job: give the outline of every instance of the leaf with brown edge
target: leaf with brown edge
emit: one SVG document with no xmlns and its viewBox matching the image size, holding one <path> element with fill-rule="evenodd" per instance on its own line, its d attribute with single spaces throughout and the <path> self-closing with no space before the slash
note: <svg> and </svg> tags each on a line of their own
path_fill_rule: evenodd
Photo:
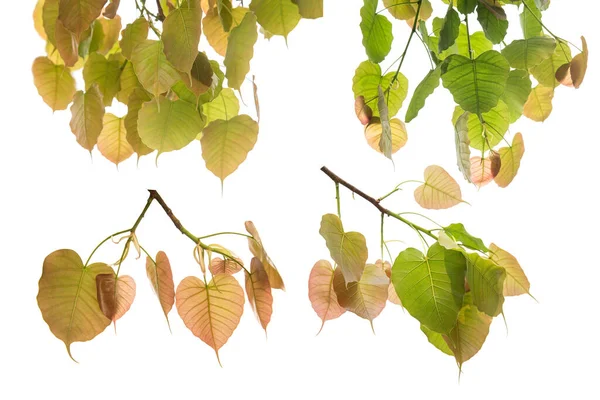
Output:
<svg viewBox="0 0 600 400">
<path fill-rule="evenodd" d="M 334 277 L 334 270 L 330 262 L 326 260 L 319 260 L 314 265 L 310 272 L 308 284 L 308 295 L 313 309 L 322 321 L 321 326 L 317 334 L 321 332 L 326 321 L 336 319 L 347 311 L 339 305 L 333 285 Z"/>
<path fill-rule="evenodd" d="M 240 271 L 241 271 L 243 263 L 242 260 L 236 257 L 233 259 L 225 259 L 218 257 L 212 259 L 210 264 L 209 269 L 212 275 L 221 274 L 227 274 L 232 275 Z"/>
<path fill-rule="evenodd" d="M 116 15 L 113 19 L 100 18 L 96 21 L 102 26 L 104 37 L 98 50 L 97 51 L 101 54 L 106 55 L 112 50 L 119 39 L 120 32 L 122 27 L 121 20 L 120 16 Z"/>
<path fill-rule="evenodd" d="M 523 115 L 532 120 L 538 122 L 543 122 L 548 118 L 552 111 L 552 102 L 554 95 L 554 88 L 546 87 L 538 84 L 531 92 L 526 103 L 525 104 L 523 110 Z"/>
<path fill-rule="evenodd" d="M 511 146 L 499 149 L 499 153 L 501 160 L 501 166 L 499 172 L 494 178 L 495 181 L 498 186 L 503 188 L 509 185 L 517 175 L 525 149 L 522 135 L 519 131 L 514 137 Z"/>
<path fill-rule="evenodd" d="M 251 267 L 250 274 L 245 273 L 245 286 L 248 300 L 252 309 L 256 315 L 262 327 L 266 332 L 267 326 L 271 320 L 273 298 L 271 292 L 271 288 L 267 274 L 262 264 L 258 258 L 253 257 L 251 261 Z"/>
<path fill-rule="evenodd" d="M 446 209 L 454 206 L 464 201 L 461 196 L 460 186 L 441 166 L 431 165 L 425 169 L 424 176 L 425 180 L 423 184 L 415 189 L 414 196 L 417 203 L 422 207 L 428 209 Z"/>
<path fill-rule="evenodd" d="M 55 37 L 56 47 L 62 59 L 67 67 L 73 67 L 77 62 L 79 58 L 78 52 L 79 46 L 79 41 L 76 36 L 65 28 L 60 20 L 56 20 L 55 33 Z"/>
<path fill-rule="evenodd" d="M 491 160 L 487 157 L 483 159 L 479 156 L 475 156 L 470 159 L 471 163 L 471 182 L 480 188 L 486 185 L 493 180 Z"/>
<path fill-rule="evenodd" d="M 367 264 L 364 269 L 362 276 L 358 282 L 345 282 L 342 272 L 338 267 L 334 273 L 333 284 L 339 305 L 354 313 L 360 317 L 369 320 L 373 330 L 373 321 L 381 312 L 385 307 L 388 296 L 389 279 L 383 270 L 374 264 Z"/>
<path fill-rule="evenodd" d="M 96 276 L 100 274 L 114 274 L 113 270 L 107 264 L 97 263 L 85 267 L 79 255 L 74 250 L 64 249 L 55 251 L 46 257 L 43 264 L 42 276 L 39 281 L 39 291 L 37 297 L 37 302 L 43 317 L 52 332 L 56 337 L 64 342 L 70 357 L 75 361 L 72 356 L 70 347 L 73 342 L 89 341 L 102 332 L 110 323 L 110 319 L 106 318 L 99 307 L 96 291 Z"/>
<path fill-rule="evenodd" d="M 79 35 L 89 28 L 89 27 L 100 15 L 107 0 L 59 0 L 59 9 L 58 18 L 63 24 L 65 28 L 76 35 Z"/>
<path fill-rule="evenodd" d="M 383 154 L 380 144 L 382 142 L 384 135 L 384 128 L 379 117 L 373 117 L 370 123 L 366 126 L 364 131 L 365 137 L 369 146 L 379 153 Z M 391 130 L 391 154 L 395 154 L 399 150 L 407 143 L 407 133 L 405 124 L 397 118 L 394 118 L 389 121 L 389 126 Z"/>
<path fill-rule="evenodd" d="M 221 364 L 218 351 L 227 341 L 238 325 L 243 312 L 244 300 L 244 291 L 233 276 L 225 274 L 214 275 L 208 285 L 197 277 L 189 276 L 183 279 L 176 289 L 176 304 L 178 313 L 186 326 L 192 333 L 214 349 L 219 363 Z"/>
<path fill-rule="evenodd" d="M 571 62 L 571 75 L 574 88 L 579 88 L 583 81 L 587 70 L 588 58 L 588 49 L 586 40 L 582 35 L 581 39 L 582 43 L 582 52 L 574 57 Z"/>
<path fill-rule="evenodd" d="M 34 79 L 34 83 L 39 94 L 43 100 L 53 111 L 66 109 L 75 94 L 75 82 L 68 68 L 63 65 L 55 65 L 51 60 L 46 57 L 38 57 L 33 61 L 32 71 Z"/>
<path fill-rule="evenodd" d="M 103 128 L 103 118 L 105 113 L 105 109 L 102 100 L 102 96 L 96 85 L 92 85 L 86 92 L 80 91 L 76 92 L 73 99 L 73 103 L 70 109 L 72 115 L 70 123 L 70 127 L 75 136 L 78 143 L 84 148 L 91 152 L 94 147 Z"/>
<path fill-rule="evenodd" d="M 105 113 L 103 120 L 103 127 L 97 143 L 99 150 L 104 157 L 118 166 L 119 163 L 129 158 L 133 153 L 133 149 L 126 139 L 126 131 L 124 123 L 124 118 L 120 118 L 110 113 Z"/>
<path fill-rule="evenodd" d="M 498 174 L 501 167 L 501 158 L 498 152 L 491 150 L 489 156 L 490 161 L 491 165 L 490 170 L 491 168 L 491 174 L 494 179 Z"/>
<path fill-rule="evenodd" d="M 102 312 L 108 319 L 112 320 L 115 314 L 116 304 L 116 299 L 115 295 L 116 289 L 116 285 L 115 274 L 112 272 L 107 274 L 100 274 L 96 275 L 96 292 L 99 306 Z"/>
<path fill-rule="evenodd" d="M 357 117 L 362 125 L 368 125 L 373 117 L 373 112 L 370 106 L 365 103 L 365 99 L 363 95 L 355 97 L 355 112 Z"/>
<path fill-rule="evenodd" d="M 492 243 L 490 246 L 490 259 L 506 271 L 506 279 L 504 280 L 503 293 L 504 296 L 517 296 L 523 294 L 529 294 L 530 284 L 525 274 L 516 258 L 511 254 Z"/>
<path fill-rule="evenodd" d="M 156 256 L 156 260 L 154 261 L 148 256 L 146 260 L 146 273 L 154 291 L 157 296 L 162 309 L 170 329 L 168 314 L 171 310 L 175 301 L 175 292 L 172 272 L 169 260 L 165 252 L 159 251 Z"/>
<path fill-rule="evenodd" d="M 105 7 L 103 14 L 104 17 L 111 19 L 115 18 L 116 15 L 117 17 L 117 12 L 120 4 L 120 0 L 110 0 L 110 4 Z"/>
<path fill-rule="evenodd" d="M 268 276 L 271 288 L 285 290 L 285 286 L 280 274 L 265 250 L 258 232 L 253 222 L 251 221 L 245 221 L 245 230 L 253 237 L 248 239 L 249 251 L 260 260 Z"/>
</svg>

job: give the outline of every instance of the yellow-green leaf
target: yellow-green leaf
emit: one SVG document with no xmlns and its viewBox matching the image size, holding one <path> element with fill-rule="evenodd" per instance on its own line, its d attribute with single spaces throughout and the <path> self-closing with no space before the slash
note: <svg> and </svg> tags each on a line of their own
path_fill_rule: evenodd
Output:
<svg viewBox="0 0 600 400">
<path fill-rule="evenodd" d="M 163 23 L 163 33 L 161 39 L 164 44 L 164 53 L 168 61 L 177 69 L 185 73 L 189 73 L 198 53 L 198 48 L 201 31 L 201 24 L 202 12 L 198 0 L 187 0 L 182 3 L 180 7 L 173 11 L 168 15 Z"/>
<path fill-rule="evenodd" d="M 217 10 L 214 8 L 207 12 L 202 22 L 202 30 L 212 48 L 219 54 L 224 57 L 226 53 L 228 42 L 229 32 L 224 32 Z M 232 18 L 231 29 L 238 26 L 248 11 L 248 9 L 243 7 L 237 7 L 232 10 Z"/>
<path fill-rule="evenodd" d="M 124 119 L 124 122 L 126 130 L 126 137 L 134 152 L 138 154 L 138 157 L 146 155 L 155 151 L 144 144 L 139 136 L 138 129 L 138 122 L 139 112 L 141 109 L 143 104 L 151 100 L 151 98 L 146 91 L 140 88 L 135 88 L 127 100 L 128 112 Z"/>
<path fill-rule="evenodd" d="M 103 118 L 105 113 L 105 109 L 102 100 L 102 96 L 97 86 L 93 84 L 87 92 L 78 91 L 73 98 L 73 103 L 70 109 L 72 116 L 70 123 L 71 130 L 75 135 L 77 142 L 84 148 L 90 151 L 93 149 L 103 128 Z"/>
<path fill-rule="evenodd" d="M 126 138 L 126 131 L 124 122 L 124 118 L 120 118 L 110 113 L 105 113 L 103 120 L 103 128 L 97 142 L 98 148 L 102 155 L 110 161 L 117 165 L 128 158 L 133 154 L 133 150 Z"/>
<path fill-rule="evenodd" d="M 467 263 L 467 281 L 471 291 L 474 305 L 480 310 L 492 317 L 496 316 L 502 312 L 502 307 L 504 302 L 503 287 L 506 274 L 505 270 L 490 259 L 484 258 L 476 253 L 471 253 L 466 255 Z"/>
<path fill-rule="evenodd" d="M 121 65 L 119 61 L 115 60 L 110 60 L 98 53 L 91 53 L 84 66 L 83 75 L 87 91 L 93 84 L 97 84 L 99 89 L 103 96 L 103 102 L 105 106 L 110 106 L 114 98 L 120 89 L 120 85 Z"/>
<path fill-rule="evenodd" d="M 169 63 L 163 51 L 163 45 L 162 41 L 146 40 L 134 47 L 131 56 L 131 62 L 133 63 L 135 72 L 140 82 L 147 91 L 151 93 L 156 97 L 170 89 L 180 78 L 178 71 Z"/>
<path fill-rule="evenodd" d="M 445 354 L 452 356 L 454 355 L 452 351 L 446 342 L 443 334 L 434 331 L 428 328 L 425 325 L 421 324 L 420 329 L 426 336 L 429 342 L 434 346 Z"/>
<path fill-rule="evenodd" d="M 122 25 L 121 24 L 121 19 L 118 15 L 112 19 L 100 18 L 96 21 L 102 26 L 102 31 L 104 36 L 100 46 L 98 52 L 105 55 L 109 53 L 115 46 L 118 40 Z"/>
<path fill-rule="evenodd" d="M 46 57 L 38 57 L 33 61 L 32 71 L 35 85 L 39 94 L 47 105 L 54 111 L 66 109 L 75 94 L 75 82 L 68 68 L 62 65 L 55 65 L 51 60 Z"/>
<path fill-rule="evenodd" d="M 416 13 L 415 9 L 412 6 L 414 1 L 410 0 L 383 0 L 383 4 L 387 9 L 388 12 L 395 18 L 401 20 L 409 20 L 415 17 Z"/>
<path fill-rule="evenodd" d="M 253 257 L 251 261 L 251 267 L 250 274 L 245 273 L 245 285 L 248 301 L 252 309 L 255 313 L 262 327 L 266 331 L 267 327 L 271 319 L 273 298 L 271 292 L 271 288 L 268 277 L 263 265 L 257 257 Z"/>
<path fill-rule="evenodd" d="M 212 102 L 202 104 L 202 109 L 207 121 L 207 124 L 219 119 L 224 120 L 228 120 L 238 115 L 240 107 L 239 102 L 233 90 L 229 88 L 224 88 L 219 95 Z"/>
<path fill-rule="evenodd" d="M 226 68 L 226 76 L 228 80 L 228 86 L 239 90 L 246 76 L 250 69 L 250 61 L 253 56 L 253 48 L 258 36 L 256 25 L 257 18 L 254 13 L 247 12 L 244 16 L 240 24 L 231 30 L 229 36 L 225 58 L 223 62 Z"/>
<path fill-rule="evenodd" d="M 112 319 L 114 323 L 121 318 L 130 308 L 135 298 L 136 290 L 136 285 L 134 279 L 130 276 L 126 275 L 122 275 L 117 278 L 116 283 L 116 296 L 115 311 Z"/>
<path fill-rule="evenodd" d="M 253 11 L 259 24 L 272 35 L 279 35 L 284 36 L 287 40 L 287 36 L 295 27 L 301 18 L 299 11 L 298 6 L 290 0 L 253 0 L 250 4 L 250 10 Z"/>
<path fill-rule="evenodd" d="M 501 160 L 501 167 L 494 179 L 497 185 L 503 188 L 507 187 L 513 180 L 517 174 L 520 166 L 521 160 L 525 151 L 525 148 L 522 135 L 520 132 L 514 136 L 511 147 L 504 147 L 499 149 L 499 153 Z"/>
<path fill-rule="evenodd" d="M 408 138 L 405 124 L 397 118 L 393 118 L 389 122 L 391 130 L 391 154 L 394 154 L 406 144 Z M 370 122 L 365 128 L 364 132 L 367 142 L 371 148 L 380 153 L 383 153 L 380 146 L 383 130 L 380 118 L 374 116 Z"/>
<path fill-rule="evenodd" d="M 319 260 L 311 270 L 308 283 L 308 295 L 313 309 L 322 321 L 319 333 L 323 328 L 326 321 L 338 318 L 347 310 L 339 305 L 336 293 L 333 286 L 334 280 L 334 270 L 330 262 L 325 260 Z"/>
<path fill-rule="evenodd" d="M 538 122 L 544 122 L 549 116 L 553 110 L 552 102 L 554 95 L 554 88 L 538 85 L 530 92 L 528 99 L 523 108 L 523 115 L 532 120 Z"/>
<path fill-rule="evenodd" d="M 43 22 L 43 7 L 46 0 L 38 0 L 34 9 L 33 14 L 33 20 L 35 29 L 38 34 L 41 38 L 45 40 L 47 39 L 47 35 L 44 29 Z"/>
<path fill-rule="evenodd" d="M 323 17 L 323 0 L 291 0 L 294 4 L 298 5 L 299 12 L 302 18 L 307 19 L 317 19 Z"/>
<path fill-rule="evenodd" d="M 414 195 L 416 202 L 424 208 L 429 209 L 444 209 L 452 207 L 463 201 L 461 195 L 460 187 L 456 181 L 441 167 L 433 165 L 426 168 L 424 174 L 425 180 L 423 184 L 415 189 Z"/>
<path fill-rule="evenodd" d="M 503 49 L 502 48 L 502 53 L 509 63 L 512 68 L 514 68 L 528 71 L 542 63 L 546 59 L 552 56 L 556 47 L 556 42 L 553 38 L 547 37 L 534 37 L 527 39 L 515 40 Z"/>
<path fill-rule="evenodd" d="M 131 59 L 133 50 L 138 44 L 142 43 L 147 39 L 149 28 L 148 22 L 145 18 L 141 17 L 127 25 L 121 33 L 122 37 L 119 43 L 122 53 L 127 59 Z"/>
<path fill-rule="evenodd" d="M 42 9 L 42 24 L 47 37 L 49 43 L 56 47 L 55 35 L 56 23 L 58 19 L 59 9 L 59 0 L 45 0 Z"/>
<path fill-rule="evenodd" d="M 559 85 L 559 82 L 555 79 L 555 74 L 559 68 L 571 60 L 571 52 L 569 46 L 562 43 L 559 43 L 556 47 L 553 54 L 531 70 L 532 76 L 537 80 L 539 84 L 548 87 L 555 87 Z"/>
<path fill-rule="evenodd" d="M 90 27 L 94 20 L 99 17 L 102 10 L 107 0 L 59 0 L 59 8 L 58 19 L 62 21 L 66 29 L 78 36 Z"/>
<path fill-rule="evenodd" d="M 503 296 L 517 296 L 523 294 L 529 294 L 530 284 L 523 270 L 515 257 L 511 254 L 492 243 L 490 246 L 490 259 L 506 271 L 506 279 L 504 280 L 503 291 Z"/>
<path fill-rule="evenodd" d="M 355 97 L 363 96 L 367 105 L 371 106 L 374 116 L 379 118 L 380 114 L 377 104 L 378 94 L 378 87 L 381 86 L 384 90 L 388 109 L 389 117 L 394 117 L 400 109 L 408 93 L 408 79 L 400 72 L 393 84 L 395 72 L 388 73 L 384 76 L 381 75 L 381 67 L 377 64 L 370 61 L 364 61 L 358 67 L 355 72 L 352 89 Z"/>
</svg>

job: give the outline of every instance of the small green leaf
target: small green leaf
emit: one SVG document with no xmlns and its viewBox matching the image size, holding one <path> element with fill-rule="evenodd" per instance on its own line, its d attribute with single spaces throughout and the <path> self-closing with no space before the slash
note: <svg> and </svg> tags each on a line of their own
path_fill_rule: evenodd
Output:
<svg viewBox="0 0 600 400">
<path fill-rule="evenodd" d="M 440 31 L 438 48 L 438 52 L 442 52 L 452 46 L 455 42 L 459 34 L 459 28 L 461 24 L 460 18 L 457 11 L 450 5 L 444 19 L 443 25 Z"/>
<path fill-rule="evenodd" d="M 523 7 L 523 11 L 520 15 L 520 20 L 521 26 L 523 33 L 525 39 L 542 36 L 543 33 L 542 28 L 541 22 L 542 15 L 536 4 L 534 0 L 522 0 L 528 7 Z"/>
<path fill-rule="evenodd" d="M 500 267 L 490 259 L 484 258 L 476 253 L 471 253 L 466 255 L 467 261 L 467 281 L 473 296 L 474 305 L 480 310 L 492 317 L 500 315 L 504 301 L 503 290 L 504 281 L 506 277 L 506 273 L 504 268 Z"/>
<path fill-rule="evenodd" d="M 249 7 L 252 12 L 256 15 L 256 19 L 261 26 L 272 35 L 280 35 L 287 39 L 288 34 L 296 27 L 301 18 L 298 6 L 290 0 L 252 0 Z"/>
<path fill-rule="evenodd" d="M 389 118 L 393 118 L 401 108 L 408 91 L 408 79 L 400 72 L 392 85 L 396 72 L 391 72 L 381 77 L 381 66 L 370 61 L 364 61 L 358 67 L 355 72 L 352 89 L 355 97 L 363 96 L 366 102 L 372 109 L 374 117 L 379 117 L 380 113 L 377 105 L 378 93 L 378 87 L 380 86 L 384 89 Z"/>
<path fill-rule="evenodd" d="M 250 61 L 253 56 L 253 48 L 258 36 L 256 25 L 257 18 L 254 13 L 245 13 L 244 18 L 240 24 L 231 30 L 228 41 L 227 49 L 224 61 L 226 69 L 226 76 L 228 80 L 228 86 L 235 89 L 239 90 L 246 76 L 250 69 Z"/>
<path fill-rule="evenodd" d="M 213 101 L 202 105 L 203 112 L 206 117 L 206 123 L 209 124 L 213 121 L 219 119 L 224 120 L 228 120 L 238 115 L 240 107 L 239 102 L 233 90 L 229 88 L 225 88 Z"/>
<path fill-rule="evenodd" d="M 509 120 L 510 117 L 508 107 L 501 99 L 496 106 L 488 112 L 483 113 L 479 116 L 470 112 L 467 122 L 467 126 L 470 144 L 472 148 L 482 151 L 488 150 L 501 142 L 505 134 L 508 130 L 510 121 Z"/>
<path fill-rule="evenodd" d="M 473 250 L 478 250 L 486 253 L 490 251 L 484 244 L 482 240 L 469 234 L 462 223 L 454 223 L 444 228 L 444 231 L 449 235 L 456 241 L 462 243 L 466 247 Z"/>
<path fill-rule="evenodd" d="M 502 48 L 502 53 L 512 68 L 514 68 L 529 71 L 540 64 L 546 59 L 552 56 L 556 47 L 556 42 L 553 38 L 547 37 L 535 37 L 528 39 L 523 39 L 514 41 L 503 49 Z"/>
<path fill-rule="evenodd" d="M 360 27 L 363 37 L 362 43 L 370 60 L 375 63 L 381 63 L 390 52 L 393 39 L 392 28 L 391 22 L 384 16 L 377 13 L 378 0 L 364 0 L 364 4 L 360 11 L 361 19 Z"/>
<path fill-rule="evenodd" d="M 114 98 L 120 89 L 121 64 L 115 60 L 110 60 L 98 53 L 91 53 L 84 66 L 83 73 L 86 91 L 94 84 L 97 84 L 99 89 L 103 96 L 103 102 L 104 106 L 110 106 Z"/>
<path fill-rule="evenodd" d="M 198 53 L 198 48 L 201 31 L 201 23 L 202 11 L 199 4 L 199 0 L 185 0 L 179 8 L 169 13 L 163 24 L 163 33 L 161 39 L 164 45 L 164 53 L 168 61 L 177 69 L 185 73 L 189 73 Z"/>
<path fill-rule="evenodd" d="M 505 91 L 502 97 L 502 100 L 508 107 L 510 117 L 509 122 L 514 123 L 520 118 L 523 113 L 523 107 L 527 100 L 532 88 L 532 83 L 528 72 L 523 70 L 511 70 L 509 74 Z"/>
<path fill-rule="evenodd" d="M 56 48 L 55 34 L 56 24 L 58 18 L 59 10 L 59 0 L 45 0 L 42 9 L 42 24 L 45 32 L 47 36 L 47 40 Z"/>
<path fill-rule="evenodd" d="M 463 14 L 466 15 L 474 12 L 478 3 L 478 0 L 457 0 L 456 2 L 458 11 Z"/>
<path fill-rule="evenodd" d="M 501 159 L 501 166 L 499 172 L 494 178 L 496 184 L 500 187 L 507 187 L 513 180 L 516 176 L 520 167 L 521 160 L 525 151 L 525 147 L 521 133 L 517 133 L 514 137 L 511 146 L 500 148 L 498 152 Z"/>
<path fill-rule="evenodd" d="M 405 119 L 407 123 L 413 120 L 418 114 L 420 110 L 424 107 L 426 99 L 430 96 L 439 85 L 441 74 L 441 69 L 439 66 L 434 69 L 429 71 L 423 80 L 419 84 L 415 90 L 411 99 L 406 115 Z"/>
<path fill-rule="evenodd" d="M 505 38 L 509 24 L 504 11 L 501 7 L 492 6 L 482 1 L 477 8 L 478 20 L 482 27 L 486 37 L 495 44 L 501 43 Z"/>
<path fill-rule="evenodd" d="M 151 93 L 156 97 L 170 89 L 180 78 L 179 73 L 167 59 L 163 51 L 163 41 L 145 40 L 134 48 L 131 55 L 131 61 L 134 66 L 134 70 L 140 82 L 147 91 Z"/>
</svg>

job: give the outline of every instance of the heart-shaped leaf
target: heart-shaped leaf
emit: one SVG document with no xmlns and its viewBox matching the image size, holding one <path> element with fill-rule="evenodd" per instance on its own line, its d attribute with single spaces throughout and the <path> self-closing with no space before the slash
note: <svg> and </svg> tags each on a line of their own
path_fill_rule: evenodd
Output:
<svg viewBox="0 0 600 400">
<path fill-rule="evenodd" d="M 137 45 L 132 49 L 131 58 L 135 72 L 140 82 L 147 91 L 151 93 L 156 97 L 170 89 L 180 78 L 179 73 L 167 59 L 164 53 L 162 41 L 146 40 Z"/>
<path fill-rule="evenodd" d="M 467 255 L 467 281 L 473 296 L 473 304 L 480 310 L 492 317 L 497 316 L 502 311 L 502 307 L 504 302 L 503 289 L 504 282 L 506 275 L 504 268 L 500 267 L 493 261 L 482 257 L 476 253 L 471 253 Z"/>
<path fill-rule="evenodd" d="M 537 85 L 531 92 L 526 103 L 525 104 L 523 110 L 523 115 L 532 120 L 538 122 L 543 122 L 549 117 L 553 109 L 552 102 L 554 95 L 554 88 Z"/>
<path fill-rule="evenodd" d="M 361 20 L 360 27 L 363 38 L 362 43 L 365 48 L 367 55 L 372 62 L 377 63 L 382 62 L 389 53 L 391 49 L 391 45 L 393 40 L 392 25 L 388 19 L 383 15 L 377 13 L 378 0 L 364 0 L 364 4 L 360 11 Z"/>
<path fill-rule="evenodd" d="M 245 286 L 248 300 L 252 309 L 255 313 L 261 325 L 266 332 L 267 326 L 271 320 L 273 298 L 271 292 L 271 288 L 267 274 L 261 262 L 257 257 L 253 257 L 251 261 L 251 267 L 250 274 L 245 273 Z"/>
<path fill-rule="evenodd" d="M 185 73 L 189 73 L 196 58 L 200 39 L 202 11 L 199 4 L 199 0 L 187 0 L 167 16 L 163 23 L 163 32 L 161 39 L 164 45 L 164 53 L 168 61 L 177 69 Z"/>
<path fill-rule="evenodd" d="M 504 147 L 499 149 L 499 153 L 501 160 L 501 166 L 499 172 L 494 178 L 495 182 L 501 187 L 507 187 L 513 180 L 517 174 L 520 166 L 521 160 L 525 151 L 525 149 L 522 134 L 518 133 L 514 136 L 511 147 Z"/>
<path fill-rule="evenodd" d="M 433 165 L 426 168 L 424 174 L 425 182 L 415 189 L 414 196 L 417 203 L 422 207 L 428 209 L 444 209 L 452 207 L 462 202 L 460 187 L 456 181 L 441 167 Z"/>
<path fill-rule="evenodd" d="M 403 147 L 406 143 L 408 138 L 405 124 L 397 118 L 394 118 L 389 121 L 390 135 L 391 135 L 389 147 L 390 155 L 395 153 Z M 380 143 L 383 141 L 383 125 L 379 117 L 373 117 L 370 123 L 365 128 L 365 137 L 369 146 L 379 153 L 383 153 Z"/>
<path fill-rule="evenodd" d="M 339 305 L 336 293 L 333 286 L 334 280 L 334 270 L 329 261 L 323 260 L 319 260 L 313 267 L 310 273 L 308 285 L 308 293 L 312 307 L 322 321 L 319 333 L 323 328 L 326 321 L 338 318 L 347 310 Z"/>
<path fill-rule="evenodd" d="M 156 260 L 152 260 L 149 256 L 146 260 L 146 273 L 154 291 L 157 296 L 162 309 L 170 329 L 168 314 L 171 310 L 175 301 L 175 292 L 172 272 L 169 260 L 167 256 L 163 251 L 159 251 L 156 256 Z"/>
<path fill-rule="evenodd" d="M 492 243 L 490 246 L 490 259 L 506 271 L 506 279 L 504 280 L 503 293 L 504 296 L 517 296 L 523 294 L 529 294 L 530 284 L 523 270 L 515 257 L 511 254 Z"/>
<path fill-rule="evenodd" d="M 73 103 L 70 109 L 72 115 L 70 123 L 70 127 L 75 136 L 78 143 L 84 148 L 91 152 L 94 147 L 103 128 L 103 118 L 105 113 L 105 109 L 102 100 L 102 96 L 97 86 L 93 84 L 86 92 L 80 91 L 76 92 L 73 98 Z"/>
<path fill-rule="evenodd" d="M 299 11 L 298 6 L 289 0 L 253 0 L 250 4 L 250 10 L 256 14 L 256 18 L 261 26 L 272 35 L 280 35 L 287 39 L 287 35 L 296 27 L 301 18 Z"/>
<path fill-rule="evenodd" d="M 98 148 L 102 155 L 110 161 L 117 165 L 121 162 L 129 158 L 133 153 L 133 149 L 127 140 L 127 135 L 124 122 L 124 118 L 120 118 L 110 113 L 105 113 L 103 120 L 103 127 L 100 135 L 98 138 Z"/>
<path fill-rule="evenodd" d="M 34 78 L 34 83 L 40 96 L 43 100 L 53 111 L 66 109 L 70 103 L 75 93 L 75 82 L 68 68 L 63 65 L 55 65 L 48 57 L 39 57 L 34 60 L 32 71 Z"/>
</svg>

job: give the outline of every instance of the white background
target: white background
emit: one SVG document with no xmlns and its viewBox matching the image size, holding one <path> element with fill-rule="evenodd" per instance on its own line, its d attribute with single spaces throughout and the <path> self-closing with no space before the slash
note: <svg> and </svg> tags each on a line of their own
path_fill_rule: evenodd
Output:
<svg viewBox="0 0 600 400">
<path fill-rule="evenodd" d="M 156 169 L 153 155 L 121 164 L 118 170 L 95 151 L 92 157 L 78 145 L 68 127 L 69 111 L 52 113 L 37 94 L 31 75 L 31 62 L 45 50 L 30 21 L 34 1 L 13 2 L 3 7 L 1 76 L 0 213 L 2 264 L 0 343 L 0 398 L 96 399 L 137 397 L 202 398 L 429 398 L 440 396 L 451 399 L 598 398 L 598 282 L 600 278 L 598 255 L 598 122 L 597 15 L 590 1 L 554 1 L 543 20 L 556 33 L 579 44 L 579 35 L 586 35 L 591 51 L 588 77 L 580 90 L 558 88 L 551 117 L 543 125 L 522 120 L 510 129 L 524 133 L 526 151 L 519 175 L 507 190 L 490 185 L 478 191 L 461 180 L 455 163 L 451 96 L 440 87 L 416 120 L 408 125 L 409 142 L 394 158 L 395 166 L 368 147 L 354 115 L 351 82 L 356 66 L 366 58 L 358 29 L 360 1 L 327 0 L 324 20 L 301 22 L 285 44 L 282 38 L 258 41 L 252 66 L 259 88 L 262 116 L 258 142 L 246 161 L 226 182 L 222 196 L 219 180 L 206 170 L 197 141 L 181 151 L 161 155 Z M 461 221 L 474 234 L 515 254 L 532 282 L 531 290 L 539 303 L 525 296 L 507 299 L 504 307 L 509 331 L 498 317 L 481 352 L 465 364 L 460 384 L 454 360 L 431 347 L 414 319 L 391 303 L 375 322 L 375 336 L 366 321 L 350 314 L 329 322 L 316 338 L 320 323 L 307 298 L 307 279 L 313 263 L 329 254 L 318 232 L 321 214 L 335 211 L 334 184 L 318 170 L 323 164 L 375 197 L 385 193 L 401 180 L 421 179 L 425 166 L 440 164 L 461 183 L 464 198 L 472 204 L 427 214 L 443 224 Z M 189 333 L 174 310 L 170 313 L 171 335 L 145 276 L 144 261 L 129 257 L 122 270 L 137 279 L 137 297 L 130 311 L 118 324 L 118 336 L 110 327 L 90 343 L 73 343 L 74 363 L 43 321 L 35 300 L 44 256 L 59 248 L 72 248 L 84 258 L 103 237 L 131 226 L 146 201 L 146 188 L 157 188 L 180 219 L 196 236 L 223 230 L 243 231 L 243 221 L 253 219 L 286 283 L 287 292 L 277 291 L 267 339 L 248 306 L 237 330 L 220 352 L 224 368 L 218 366 L 213 350 Z M 137 232 L 143 245 L 152 252 L 165 249 L 171 259 L 176 282 L 200 271 L 192 257 L 192 243 L 175 230 L 158 206 L 153 205 Z M 362 231 L 367 237 L 371 262 L 378 258 L 378 214 L 370 205 L 343 192 L 342 213 L 346 229 Z M 429 68 L 421 43 L 415 41 L 403 70 L 411 82 L 410 94 Z M 414 232 L 389 219 L 386 238 L 405 240 L 405 246 L 421 246 Z M 386 203 L 395 211 L 418 211 L 409 186 Z M 394 20 L 396 42 L 389 60 L 400 54 L 410 29 Z M 245 239 L 221 241 L 249 261 Z M 114 262 L 121 249 L 108 244 L 96 260 Z M 134 1 L 122 1 L 120 12 L 126 23 L 134 17 Z M 248 113 L 254 113 L 249 84 L 244 92 Z M 200 49 L 208 49 L 203 37 Z"/>
</svg>

